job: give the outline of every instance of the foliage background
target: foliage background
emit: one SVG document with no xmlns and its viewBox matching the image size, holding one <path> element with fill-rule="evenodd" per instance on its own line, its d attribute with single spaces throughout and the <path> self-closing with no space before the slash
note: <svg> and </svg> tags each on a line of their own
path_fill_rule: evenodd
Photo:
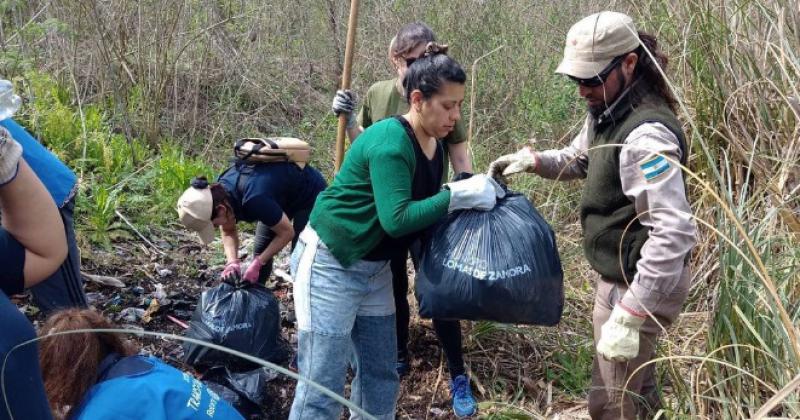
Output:
<svg viewBox="0 0 800 420">
<path fill-rule="evenodd" d="M 495 156 L 515 150 L 533 137 L 537 148 L 559 147 L 569 142 L 584 111 L 573 86 L 552 73 L 560 58 L 565 32 L 576 19 L 603 8 L 629 12 L 644 30 L 656 34 L 672 60 L 667 72 L 683 108 L 680 116 L 692 138 L 689 189 L 702 236 L 693 258 L 694 284 L 685 315 L 664 337 L 660 369 L 666 389 L 667 413 L 677 418 L 748 418 L 778 394 L 770 415 L 800 417 L 796 378 L 800 364 L 797 340 L 800 249 L 800 169 L 800 10 L 793 0 L 652 1 L 432 0 L 362 0 L 352 88 L 363 95 L 370 83 L 392 77 L 387 57 L 388 41 L 402 24 L 419 19 L 429 24 L 476 81 L 476 101 L 465 105 L 465 112 L 474 107 L 474 136 L 471 143 L 476 169 L 482 171 Z M 224 168 L 232 140 L 251 135 L 291 135 L 313 143 L 315 165 L 330 177 L 336 121 L 328 109 L 341 72 L 349 2 L 338 0 L 115 0 L 5 0 L 0 3 L 0 73 L 14 82 L 26 102 L 19 119 L 81 176 L 77 223 L 85 261 L 94 249 L 113 249 L 116 242 L 133 239 L 133 231 L 120 217 L 126 214 L 137 230 L 151 237 L 165 237 L 175 230 L 173 202 L 195 174 L 214 175 Z M 568 302 L 562 326 L 552 329 L 477 323 L 468 327 L 467 356 L 486 414 L 495 417 L 567 415 L 579 407 L 586 394 L 592 351 L 590 318 L 592 286 L 588 267 L 582 258 L 576 209 L 579 183 L 553 183 L 528 176 L 519 178 L 513 187 L 526 192 L 557 230 L 568 283 Z M 472 73 L 473 60 L 502 46 L 482 60 Z"/>
</svg>

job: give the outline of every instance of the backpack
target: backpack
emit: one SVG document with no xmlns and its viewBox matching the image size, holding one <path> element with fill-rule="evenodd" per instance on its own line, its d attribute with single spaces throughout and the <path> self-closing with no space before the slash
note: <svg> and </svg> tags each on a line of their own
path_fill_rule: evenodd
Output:
<svg viewBox="0 0 800 420">
<path fill-rule="evenodd" d="M 271 137 L 269 138 L 244 138 L 237 140 L 234 144 L 234 156 L 239 160 L 249 163 L 292 162 L 297 164 L 300 168 L 304 168 L 310 158 L 311 149 L 310 145 L 306 142 L 296 138 L 282 137 Z"/>
</svg>

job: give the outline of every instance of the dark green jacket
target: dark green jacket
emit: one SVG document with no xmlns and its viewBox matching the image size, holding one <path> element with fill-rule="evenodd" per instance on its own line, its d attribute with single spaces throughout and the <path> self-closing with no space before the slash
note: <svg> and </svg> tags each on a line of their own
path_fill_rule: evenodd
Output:
<svg viewBox="0 0 800 420">
<path fill-rule="evenodd" d="M 641 249 L 648 237 L 648 231 L 637 219 L 634 203 L 624 194 L 620 177 L 620 146 L 634 129 L 645 123 L 661 123 L 674 133 L 681 143 L 683 164 L 686 160 L 685 140 L 681 125 L 663 98 L 642 91 L 645 90 L 634 86 L 602 115 L 588 124 L 588 169 L 580 206 L 580 214 L 584 235 L 583 246 L 585 254 L 592 268 L 608 279 L 629 283 L 633 280 Z"/>
</svg>

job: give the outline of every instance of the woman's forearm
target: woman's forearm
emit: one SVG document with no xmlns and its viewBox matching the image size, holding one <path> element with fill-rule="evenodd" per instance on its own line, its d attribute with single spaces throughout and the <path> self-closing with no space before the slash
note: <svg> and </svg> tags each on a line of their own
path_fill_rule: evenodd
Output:
<svg viewBox="0 0 800 420">
<path fill-rule="evenodd" d="M 472 163 L 469 153 L 468 142 L 460 142 L 462 143 L 450 144 L 447 145 L 448 154 L 455 175 L 464 172 L 473 173 Z"/>
<path fill-rule="evenodd" d="M 220 230 L 224 253 L 226 257 L 226 262 L 232 262 L 238 260 L 238 254 L 239 244 L 238 231 L 235 225 L 232 227 L 221 227 Z"/>
</svg>

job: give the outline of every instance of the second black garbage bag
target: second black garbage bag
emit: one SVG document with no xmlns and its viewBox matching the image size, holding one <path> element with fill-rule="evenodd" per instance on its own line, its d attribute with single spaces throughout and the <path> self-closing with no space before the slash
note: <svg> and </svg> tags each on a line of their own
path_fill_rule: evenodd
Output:
<svg viewBox="0 0 800 420">
<path fill-rule="evenodd" d="M 449 215 L 429 232 L 422 244 L 422 251 L 415 284 L 420 316 L 424 318 L 481 320 L 510 323 L 552 326 L 559 322 L 563 308 L 563 273 L 553 230 L 524 195 L 510 191 L 491 211 L 460 211 Z"/>
<path fill-rule="evenodd" d="M 223 282 L 203 292 L 187 332 L 185 336 L 231 348 L 268 361 L 280 363 L 286 358 L 286 348 L 280 337 L 280 315 L 278 301 L 269 290 L 260 285 L 243 282 L 232 284 Z M 257 365 L 232 355 L 192 343 L 184 343 L 184 361 L 197 368 L 205 368 L 222 365 L 237 370 L 255 369 Z"/>
</svg>

